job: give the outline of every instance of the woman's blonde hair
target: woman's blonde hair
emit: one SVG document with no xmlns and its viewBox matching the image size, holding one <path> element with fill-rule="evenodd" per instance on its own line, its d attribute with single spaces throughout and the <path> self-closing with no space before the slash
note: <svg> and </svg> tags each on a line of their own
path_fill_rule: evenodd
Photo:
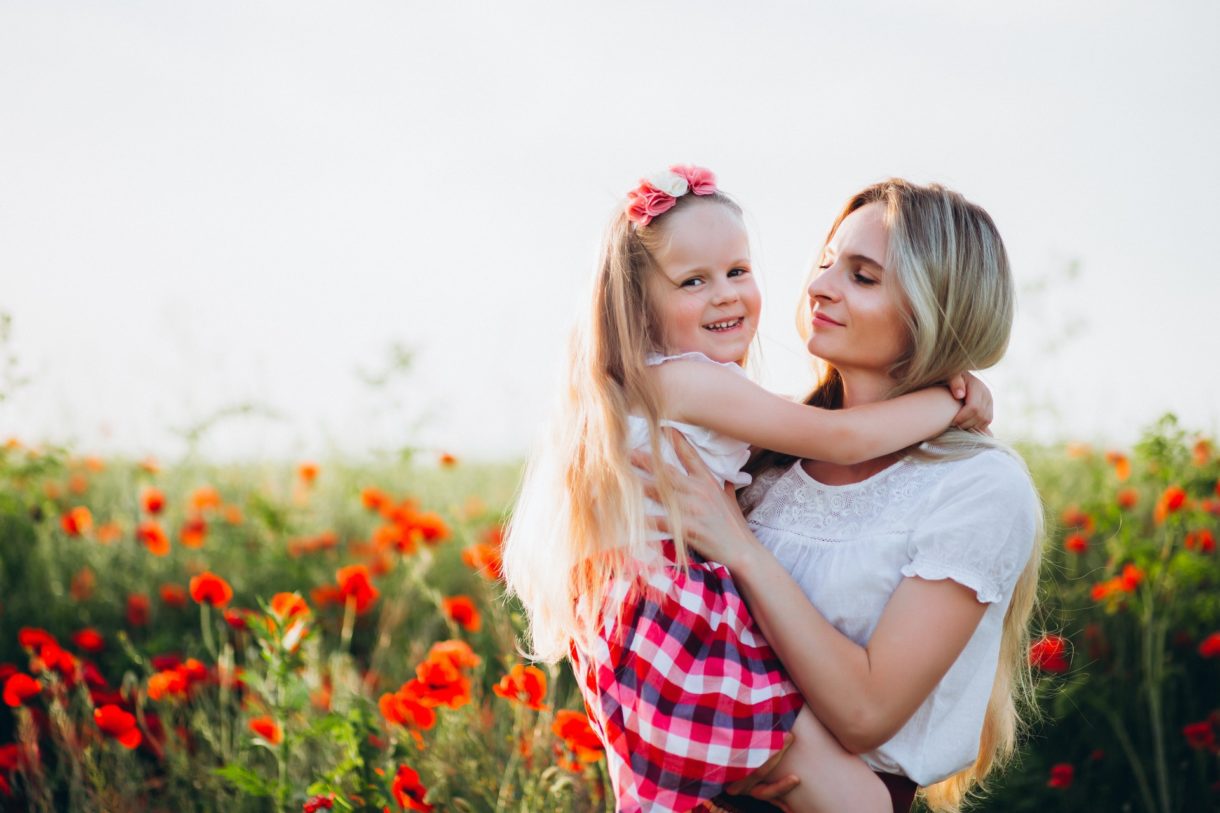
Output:
<svg viewBox="0 0 1220 813">
<path fill-rule="evenodd" d="M 629 567 L 644 555 L 648 542 L 642 485 L 629 460 L 627 415 L 640 415 L 649 423 L 652 458 L 660 461 L 659 426 L 664 407 L 647 371 L 646 356 L 664 350 L 662 327 L 650 296 L 652 277 L 661 273 L 655 257 L 668 238 L 667 227 L 675 211 L 694 205 L 722 204 L 740 217 L 741 209 L 722 192 L 708 195 L 683 195 L 671 210 L 644 226 L 631 223 L 623 209 L 613 218 L 604 236 L 588 310 L 569 342 L 566 377 L 550 432 L 530 459 L 509 526 L 503 554 L 504 575 L 511 593 L 519 598 L 528 614 L 530 657 L 552 663 L 568 655 L 573 640 L 589 645 L 598 628 L 604 593 L 614 576 L 639 577 Z M 687 562 L 679 513 L 673 500 L 672 482 L 663 467 L 656 476 L 661 505 L 665 507 L 680 566 Z"/>
<path fill-rule="evenodd" d="M 962 371 L 986 369 L 999 361 L 1007 349 L 1015 308 L 1015 289 L 1007 255 L 995 224 L 987 212 L 957 193 L 938 185 L 917 185 L 901 179 L 891 179 L 868 187 L 850 198 L 834 222 L 825 240 L 828 245 L 845 217 L 868 204 L 881 204 L 888 233 L 887 271 L 896 279 L 910 342 L 889 371 L 894 383 L 887 398 L 942 383 Z M 988 773 L 1004 764 L 1013 754 L 1022 724 L 1021 711 L 1035 712 L 1032 677 L 1028 663 L 1029 623 L 1035 606 L 1041 555 L 1042 517 L 1038 515 L 1034 550 L 1016 582 L 1003 625 L 998 667 L 983 724 L 978 757 L 972 766 L 921 791 L 924 801 L 935 811 L 958 811 L 969 792 L 979 787 Z M 989 448 L 1005 451 L 1025 465 L 1012 450 L 989 436 L 952 429 L 912 453 L 922 458 L 959 459 Z M 821 362 L 818 383 L 805 402 L 830 409 L 843 406 L 843 378 L 831 365 Z M 798 331 L 808 341 L 811 322 L 809 297 L 802 296 L 797 313 Z M 792 457 L 766 453 L 749 467 L 755 472 L 794 461 Z"/>
</svg>

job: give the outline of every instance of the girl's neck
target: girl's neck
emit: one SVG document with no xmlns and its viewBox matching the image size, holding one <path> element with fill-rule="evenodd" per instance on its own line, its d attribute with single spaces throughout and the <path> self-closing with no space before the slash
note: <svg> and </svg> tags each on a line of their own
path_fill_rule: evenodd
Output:
<svg viewBox="0 0 1220 813">
<path fill-rule="evenodd" d="M 841 485 L 859 482 L 869 478 L 897 462 L 906 454 L 904 450 L 852 465 L 839 465 L 823 461 L 805 460 L 802 464 L 806 472 L 815 479 L 827 485 Z M 887 374 L 871 371 L 849 370 L 839 369 L 843 387 L 843 407 L 848 408 L 883 401 L 893 384 Z"/>
</svg>

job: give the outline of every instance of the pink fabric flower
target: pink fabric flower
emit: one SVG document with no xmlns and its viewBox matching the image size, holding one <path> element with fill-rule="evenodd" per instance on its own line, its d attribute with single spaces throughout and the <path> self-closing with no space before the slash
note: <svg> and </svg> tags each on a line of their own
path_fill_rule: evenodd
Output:
<svg viewBox="0 0 1220 813">
<path fill-rule="evenodd" d="M 676 203 L 676 198 L 654 188 L 644 180 L 640 185 L 629 193 L 627 212 L 628 218 L 641 226 L 647 226 L 653 218 L 671 209 Z"/>
<path fill-rule="evenodd" d="M 714 174 L 708 169 L 691 165 L 675 165 L 670 167 L 670 171 L 680 175 L 687 180 L 690 191 L 696 195 L 710 195 L 717 191 Z"/>
</svg>

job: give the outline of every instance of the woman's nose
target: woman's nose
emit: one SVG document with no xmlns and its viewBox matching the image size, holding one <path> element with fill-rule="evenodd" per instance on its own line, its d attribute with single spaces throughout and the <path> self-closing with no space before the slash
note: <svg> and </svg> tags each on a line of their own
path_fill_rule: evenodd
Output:
<svg viewBox="0 0 1220 813">
<path fill-rule="evenodd" d="M 828 268 L 817 271 L 810 282 L 808 292 L 811 299 L 835 299 L 837 296 L 837 289 L 834 284 L 834 276 L 832 273 L 833 268 Z"/>
</svg>

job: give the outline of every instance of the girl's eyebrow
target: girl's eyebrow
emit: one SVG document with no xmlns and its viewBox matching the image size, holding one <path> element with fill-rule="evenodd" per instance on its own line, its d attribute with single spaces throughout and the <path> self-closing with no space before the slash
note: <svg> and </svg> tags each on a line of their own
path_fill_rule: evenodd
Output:
<svg viewBox="0 0 1220 813">
<path fill-rule="evenodd" d="M 703 265 L 684 269 L 679 276 L 684 277 L 690 274 L 699 273 L 707 273 L 709 269 Z M 750 266 L 751 262 L 748 258 L 734 259 L 728 266 L 730 270 L 743 266 Z"/>
</svg>

